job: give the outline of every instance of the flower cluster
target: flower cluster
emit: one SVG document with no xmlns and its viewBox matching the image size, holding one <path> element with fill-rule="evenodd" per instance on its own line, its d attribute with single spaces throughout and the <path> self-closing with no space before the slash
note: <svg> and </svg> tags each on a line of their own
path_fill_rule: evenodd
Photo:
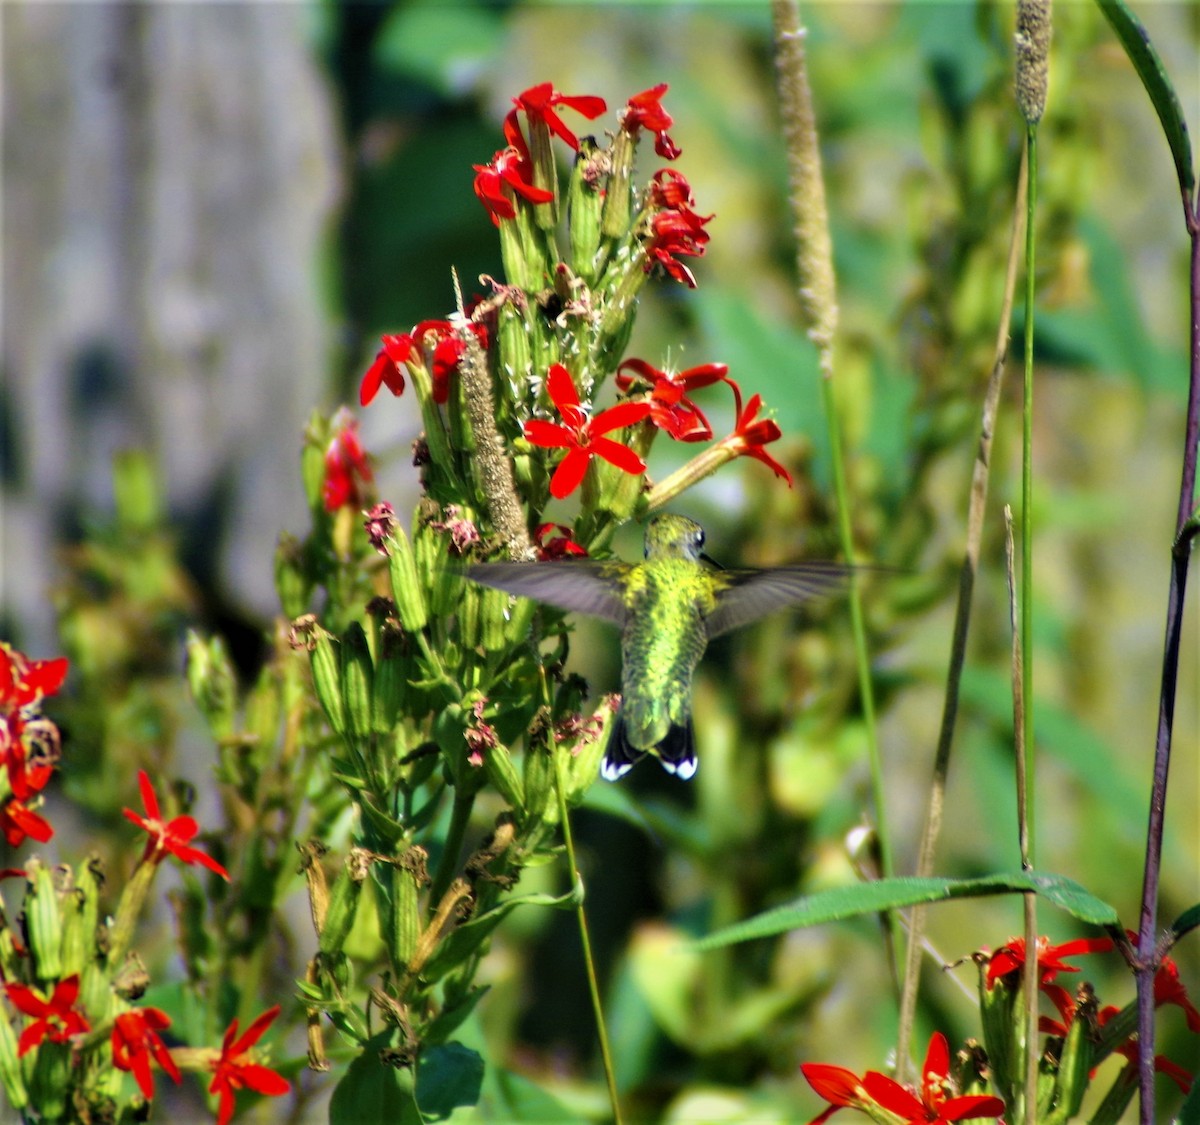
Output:
<svg viewBox="0 0 1200 1125">
<path fill-rule="evenodd" d="M 571 114 L 592 122 L 607 110 L 603 99 L 589 95 L 567 95 L 542 82 L 517 95 L 503 123 L 504 144 L 487 164 L 473 164 L 475 193 L 499 234 L 507 281 L 480 278 L 492 293 L 474 298 L 456 318 L 423 321 L 407 333 L 387 335 L 360 383 L 359 402 L 368 406 L 385 386 L 396 396 L 412 381 L 425 423 L 422 460 L 427 488 L 440 502 L 478 511 L 502 484 L 483 470 L 473 451 L 501 441 L 509 451 L 531 528 L 548 499 L 565 499 L 583 489 L 582 552 L 606 521 L 644 515 L 731 459 L 745 455 L 760 460 L 790 484 L 788 472 L 763 449 L 782 435 L 771 418 L 758 419 L 762 398 L 755 394 L 744 411 L 741 390 L 721 363 L 704 363 L 676 372 L 622 354 L 631 332 L 640 289 L 655 273 L 693 288 L 698 280 L 683 260 L 704 255 L 712 216 L 699 213 L 689 180 L 673 166 L 657 169 L 640 191 L 633 182 L 634 156 L 642 136 L 653 136 L 656 156 L 674 162 L 682 153 L 669 132 L 675 123 L 663 104 L 665 83 L 633 95 L 617 115 L 618 127 L 607 150 L 574 131 Z M 685 444 L 713 441 L 713 427 L 692 394 L 716 383 L 728 383 L 734 395 L 735 430 L 663 486 L 648 491 L 644 483 L 650 446 L 658 432 Z M 473 332 L 497 398 L 476 414 L 452 392 Z M 566 192 L 567 248 L 558 250 L 560 176 L 554 145 L 563 144 L 575 155 Z M 354 459 L 341 450 L 340 472 L 329 471 L 330 495 L 347 496 Z M 621 397 L 615 405 L 599 407 L 598 394 L 610 378 Z M 494 426 L 496 437 L 473 431 Z"/>
<path fill-rule="evenodd" d="M 244 1088 L 266 1095 L 281 1095 L 291 1088 L 286 1079 L 250 1057 L 250 1050 L 279 1012 L 278 1006 L 257 1019 L 240 1038 L 236 1019 L 230 1026 L 220 1049 L 169 1046 L 163 1037 L 172 1020 L 162 1009 L 134 1004 L 146 987 L 145 974 L 124 959 L 157 868 L 169 856 L 229 879 L 225 867 L 191 844 L 201 829 L 190 815 L 165 818 L 147 772 L 138 772 L 144 814 L 125 809 L 125 816 L 149 835 L 142 858 L 124 887 L 114 916 L 106 919 L 98 904 L 103 880 L 95 861 L 84 862 L 76 872 L 31 858 L 22 869 L 5 872 L 27 880 L 21 941 L 11 934 L 0 946 L 0 992 L 9 1007 L 0 1007 L 0 1083 L 8 1102 L 18 1113 L 32 1106 L 42 1120 L 63 1120 L 69 1100 L 90 1119 L 101 1112 L 96 1091 L 116 1089 L 101 1077 L 110 1069 L 131 1074 L 145 1102 L 155 1097 L 154 1067 L 180 1083 L 184 1069 L 212 1075 L 209 1090 L 217 1099 L 217 1121 L 223 1125 L 233 1116 L 236 1092 Z M 10 790 L 4 809 L 9 841 L 15 845 L 28 836 L 44 841 L 52 836 L 51 828 L 27 803 L 44 785 L 58 759 L 58 731 L 40 713 L 41 701 L 59 691 L 67 671 L 66 659 L 35 661 L 0 643 L 0 745 Z"/>
<path fill-rule="evenodd" d="M 951 1081 L 948 1043 L 939 1032 L 931 1038 L 919 1089 L 911 1090 L 872 1070 L 861 1078 L 843 1067 L 820 1063 L 804 1064 L 800 1069 L 812 1088 L 830 1104 L 810 1125 L 820 1125 L 839 1109 L 854 1108 L 880 1122 L 935 1123 L 997 1117 L 1019 1100 L 1024 1064 L 1023 1042 L 1025 1009 L 1018 1001 L 1027 957 L 1026 940 L 1014 937 L 993 952 L 982 951 L 973 957 L 980 970 L 980 993 L 985 1055 L 978 1047 L 960 1054 L 958 1082 Z M 1072 961 L 1078 955 L 1111 952 L 1115 942 L 1109 937 L 1079 938 L 1056 944 L 1040 936 L 1035 951 L 1039 992 L 1049 998 L 1058 1015 L 1039 1019 L 1039 1030 L 1048 1037 L 1042 1056 L 1043 1079 L 1054 1082 L 1045 1092 L 1055 1120 L 1068 1121 L 1075 1117 L 1097 1065 L 1112 1053 L 1127 1060 L 1092 1120 L 1107 1123 L 1119 1120 L 1138 1085 L 1135 1004 L 1123 1008 L 1099 1005 L 1091 985 L 1084 981 L 1073 994 L 1057 982 L 1060 974 L 1080 972 Z M 1155 1006 L 1173 1005 L 1183 1010 L 1189 1031 L 1200 1034 L 1200 1012 L 1188 997 L 1172 959 L 1165 958 L 1154 979 Z M 1194 1077 L 1176 1062 L 1159 1055 L 1154 1066 L 1187 1093 Z M 998 1096 L 982 1093 L 985 1077 Z"/>
<path fill-rule="evenodd" d="M 930 1040 L 918 1088 L 908 1088 L 880 1072 L 870 1071 L 860 1078 L 846 1068 L 825 1064 L 804 1064 L 801 1068 L 803 1075 L 816 1092 L 831 1104 L 809 1124 L 820 1125 L 841 1108 L 857 1108 L 877 1120 L 894 1120 L 898 1122 L 938 1124 L 983 1119 L 997 1119 L 1005 1112 L 1004 1102 L 996 1096 L 975 1094 L 956 1094 L 950 1074 L 950 1055 L 948 1042 L 943 1034 L 936 1032 Z"/>
<path fill-rule="evenodd" d="M 60 691 L 68 670 L 67 659 L 31 660 L 13 648 L 0 642 L 0 807 L 0 828 L 9 846 L 16 849 L 27 837 L 45 844 L 53 835 L 53 827 L 35 809 L 59 759 L 61 739 L 56 725 L 40 714 L 42 701 Z"/>
</svg>

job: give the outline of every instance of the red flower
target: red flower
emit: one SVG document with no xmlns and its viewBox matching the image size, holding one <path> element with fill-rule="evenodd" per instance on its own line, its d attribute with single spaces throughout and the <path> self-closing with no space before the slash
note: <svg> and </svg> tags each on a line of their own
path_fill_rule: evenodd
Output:
<svg viewBox="0 0 1200 1125">
<path fill-rule="evenodd" d="M 330 514 L 347 505 L 361 510 L 365 503 L 363 486 L 373 482 L 373 474 L 367 455 L 360 442 L 357 421 L 342 408 L 333 419 L 334 433 L 325 453 L 324 466 L 325 472 L 322 490 L 323 505 Z"/>
<path fill-rule="evenodd" d="M 556 112 L 556 107 L 561 106 L 574 110 L 589 120 L 595 119 L 607 109 L 604 99 L 596 96 L 568 96 L 554 90 L 552 83 L 546 82 L 528 89 L 513 99 L 514 107 L 506 116 L 504 126 L 505 134 L 511 144 L 518 148 L 523 157 L 528 157 L 528 150 L 518 128 L 517 113 L 523 111 L 529 124 L 541 123 L 551 132 L 577 151 L 579 146 L 578 138 L 569 130 Z"/>
<path fill-rule="evenodd" d="M 1059 1012 L 1062 1020 L 1055 1020 L 1049 1017 L 1040 1017 L 1038 1023 L 1039 1031 L 1065 1039 L 1076 1016 L 1078 1009 L 1075 999 L 1067 990 L 1056 984 L 1050 983 L 1042 986 L 1042 990 L 1051 1000 Z M 1155 1055 L 1153 1062 L 1155 1071 L 1168 1075 L 1186 1094 L 1191 1086 L 1193 1075 L 1164 1055 Z M 1135 1082 L 1138 1064 L 1137 1037 L 1135 1033 L 1113 1049 L 1114 1053 L 1126 1059 L 1127 1063 L 1120 1077 L 1131 1084 Z M 1110 1005 L 1096 1011 L 1096 1028 L 1102 1028 L 1120 1011 L 1116 1006 Z M 1165 1002 L 1158 999 L 1158 978 L 1156 975 L 1156 1007 Z"/>
<path fill-rule="evenodd" d="M 633 136 L 642 127 L 656 134 L 655 151 L 661 157 L 668 160 L 675 160 L 682 153 L 667 134 L 674 121 L 661 105 L 661 97 L 669 88 L 665 82 L 631 97 L 621 116 L 621 127 Z"/>
<path fill-rule="evenodd" d="M 473 165 L 476 175 L 474 183 L 475 193 L 489 213 L 494 225 L 499 226 L 500 219 L 513 219 L 516 215 L 516 209 L 510 196 L 505 191 L 505 186 L 531 203 L 545 203 L 553 200 L 554 194 L 533 184 L 529 179 L 530 171 L 528 161 L 515 146 L 510 145 L 504 149 L 496 152 L 492 162 L 486 165 Z"/>
<path fill-rule="evenodd" d="M 702 228 L 713 216 L 702 218 L 690 212 L 661 211 L 651 218 L 651 237 L 646 244 L 647 259 L 645 268 L 648 273 L 655 263 L 662 265 L 666 273 L 674 280 L 685 283 L 689 288 L 696 288 L 695 276 L 687 266 L 677 260 L 676 255 L 703 256 L 709 236 Z"/>
<path fill-rule="evenodd" d="M 647 257 L 644 267 L 648 273 L 657 262 L 674 279 L 695 288 L 696 282 L 690 270 L 676 259 L 676 255 L 703 256 L 710 235 L 703 229 L 714 216 L 702 216 L 694 211 L 691 188 L 686 178 L 672 169 L 660 169 L 651 179 L 648 205 L 652 212 L 649 222 L 649 236 L 645 242 Z"/>
<path fill-rule="evenodd" d="M 152 1101 L 154 1094 L 154 1082 L 151 1070 L 151 1058 L 178 1084 L 181 1080 L 180 1071 L 158 1033 L 170 1026 L 170 1019 L 158 1008 L 146 1007 L 125 1012 L 115 1017 L 111 1041 L 114 1067 L 120 1070 L 132 1072 L 145 1098 Z"/>
<path fill-rule="evenodd" d="M 276 1072 L 264 1066 L 249 1061 L 248 1051 L 261 1037 L 280 1012 L 280 1006 L 276 1005 L 255 1019 L 239 1039 L 238 1034 L 238 1019 L 233 1019 L 224 1036 L 220 1057 L 211 1064 L 214 1074 L 208 1093 L 219 1095 L 220 1100 L 216 1125 L 226 1125 L 233 1116 L 237 1091 L 246 1088 L 266 1096 L 281 1096 L 291 1089 L 290 1083 Z"/>
<path fill-rule="evenodd" d="M 4 986 L 9 999 L 17 1009 L 33 1020 L 23 1029 L 18 1042 L 18 1057 L 22 1056 L 46 1040 L 61 1044 L 75 1035 L 87 1032 L 91 1028 L 84 1016 L 74 1008 L 80 988 L 78 973 L 57 982 L 49 1000 L 45 999 L 39 992 L 23 984 L 11 982 Z"/>
<path fill-rule="evenodd" d="M 413 337 L 423 346 L 428 347 L 431 337 L 433 341 L 431 369 L 432 381 L 432 397 L 436 403 L 445 404 L 449 399 L 450 376 L 457 370 L 468 345 L 455 325 L 447 320 L 425 320 L 413 328 Z M 486 327 L 472 323 L 471 328 L 482 348 L 486 349 L 488 344 Z"/>
<path fill-rule="evenodd" d="M 535 531 L 534 538 L 538 559 L 542 561 L 550 561 L 568 556 L 585 557 L 588 553 L 583 547 L 574 541 L 572 529 L 564 525 L 556 523 L 543 523 Z"/>
<path fill-rule="evenodd" d="M 360 385 L 359 400 L 361 406 L 366 407 L 375 397 L 381 386 L 386 385 L 394 396 L 399 396 L 404 390 L 403 365 L 408 362 L 414 347 L 412 335 L 386 335 L 381 338 L 382 347 L 364 376 Z"/>
<path fill-rule="evenodd" d="M 524 429 L 525 438 L 536 446 L 568 449 L 550 481 L 550 492 L 557 498 L 565 498 L 580 484 L 593 456 L 598 456 L 625 472 L 638 475 L 645 471 L 645 463 L 632 449 L 602 435 L 630 425 L 647 417 L 651 408 L 649 403 L 621 403 L 591 418 L 581 404 L 569 372 L 560 364 L 554 364 L 549 368 L 547 383 L 548 392 L 562 419 L 562 424 L 535 419 L 526 422 Z"/>
<path fill-rule="evenodd" d="M 880 1072 L 868 1071 L 861 1080 L 851 1070 L 826 1064 L 806 1064 L 801 1067 L 802 1073 L 816 1092 L 832 1104 L 809 1125 L 821 1125 L 839 1108 L 852 1107 L 869 1112 L 877 1107 L 895 1115 L 907 1125 L 934 1125 L 987 1117 L 998 1118 L 1005 1110 L 1003 1099 L 987 1095 L 949 1096 L 949 1048 L 945 1036 L 938 1032 L 931 1037 L 923 1069 L 919 1096 Z"/>
<path fill-rule="evenodd" d="M 790 488 L 793 484 L 792 477 L 782 465 L 765 452 L 764 446 L 779 439 L 782 435 L 778 424 L 771 418 L 756 419 L 762 404 L 761 395 L 754 394 L 743 410 L 740 389 L 735 381 L 728 380 L 734 392 L 737 419 L 733 433 L 723 440 L 721 444 L 733 449 L 736 456 L 745 455 L 760 461 L 770 467 L 776 476 L 786 480 Z"/>
<path fill-rule="evenodd" d="M 228 881 L 229 877 L 225 868 L 205 853 L 189 845 L 200 829 L 192 816 L 179 816 L 164 824 L 161 818 L 160 808 L 149 778 L 144 770 L 139 770 L 139 785 L 147 816 L 143 817 L 127 808 L 123 810 L 125 816 L 150 835 L 142 860 L 158 863 L 170 853 L 186 864 L 201 864 Z"/>
<path fill-rule="evenodd" d="M 68 669 L 68 658 L 57 658 L 45 660 L 30 660 L 18 651 L 0 642 L 0 711 L 10 712 L 21 710 L 57 693 L 64 682 Z"/>
<path fill-rule="evenodd" d="M 2 755 L 7 775 L 9 795 L 0 808 L 0 827 L 10 847 L 18 847 L 28 836 L 40 843 L 48 842 L 55 833 L 51 824 L 28 807 L 28 802 L 45 787 L 53 771 L 53 763 L 44 760 L 29 764 L 21 734 L 25 724 L 18 719 L 12 722 L 16 736 L 10 742 Z M 0 733 L 5 729 L 6 721 L 0 717 Z"/>
<path fill-rule="evenodd" d="M 1178 968 L 1172 959 L 1168 957 L 1163 962 L 1155 976 L 1154 983 L 1154 1000 L 1156 1008 L 1166 1004 L 1178 1005 L 1184 1012 L 1188 1029 L 1195 1033 L 1200 1033 L 1200 1013 L 1190 999 L 1179 977 Z"/>
<path fill-rule="evenodd" d="M 711 427 L 702 411 L 685 395 L 688 390 L 727 381 L 728 365 L 716 363 L 705 364 L 677 373 L 662 371 L 639 359 L 630 359 L 620 365 L 616 381 L 622 391 L 627 392 L 634 386 L 635 376 L 623 373 L 629 368 L 641 381 L 650 385 L 651 421 L 676 440 L 690 442 L 710 440 L 713 436 Z"/>
<path fill-rule="evenodd" d="M 1040 936 L 1037 943 L 1037 955 L 1039 986 L 1043 986 L 1054 981 L 1059 972 L 1079 972 L 1078 967 L 1067 964 L 1063 958 L 1084 953 L 1107 952 L 1114 947 L 1110 938 L 1090 938 L 1076 939 L 1056 945 L 1051 945 L 1047 936 Z M 1024 938 L 1013 938 L 1005 945 L 996 950 L 989 958 L 986 982 L 989 991 L 998 979 L 1007 978 L 1006 983 L 1014 989 L 1018 986 L 1026 957 L 1026 944 Z"/>
<path fill-rule="evenodd" d="M 855 1074 L 847 1069 L 833 1065 L 816 1063 L 812 1064 L 802 1064 L 801 1071 L 816 1093 L 830 1103 L 829 1107 L 811 1121 L 808 1125 L 821 1125 L 840 1108 L 850 1107 L 861 1108 L 867 1104 L 861 1081 Z"/>
<path fill-rule="evenodd" d="M 881 1073 L 870 1071 L 863 1077 L 863 1087 L 876 1104 L 904 1120 L 907 1125 L 933 1125 L 983 1118 L 998 1118 L 1005 1112 L 1003 1099 L 988 1095 L 948 1096 L 950 1086 L 948 1081 L 950 1056 L 947 1040 L 940 1032 L 935 1032 L 931 1038 L 922 1071 L 919 1099 L 913 1092 Z"/>
</svg>

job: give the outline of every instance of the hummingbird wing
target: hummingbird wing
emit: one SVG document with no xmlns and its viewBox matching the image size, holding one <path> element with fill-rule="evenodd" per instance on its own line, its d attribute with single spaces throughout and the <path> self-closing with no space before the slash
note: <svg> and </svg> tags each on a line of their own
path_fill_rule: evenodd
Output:
<svg viewBox="0 0 1200 1125">
<path fill-rule="evenodd" d="M 626 619 L 626 608 L 622 593 L 621 578 L 630 566 L 625 563 L 566 560 L 546 563 L 485 563 L 466 567 L 466 576 L 473 581 L 518 596 L 531 598 L 564 610 L 590 615 L 623 627 Z"/>
<path fill-rule="evenodd" d="M 717 572 L 716 579 L 726 587 L 718 592 L 716 608 L 704 619 L 709 639 L 750 623 L 775 610 L 820 596 L 833 593 L 845 587 L 854 568 L 835 563 L 811 562 L 797 565 L 760 569 L 730 569 Z"/>
</svg>

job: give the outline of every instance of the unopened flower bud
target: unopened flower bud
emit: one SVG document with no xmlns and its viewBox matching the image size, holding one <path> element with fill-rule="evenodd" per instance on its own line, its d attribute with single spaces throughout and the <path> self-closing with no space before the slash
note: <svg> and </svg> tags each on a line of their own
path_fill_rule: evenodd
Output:
<svg viewBox="0 0 1200 1125">
<path fill-rule="evenodd" d="M 222 640 L 218 635 L 206 640 L 190 629 L 186 641 L 186 676 L 193 700 L 205 718 L 213 737 L 220 740 L 234 732 L 237 695 L 236 675 L 228 657 Z"/>
<path fill-rule="evenodd" d="M 341 691 L 347 732 L 353 739 L 367 739 L 373 730 L 374 668 L 365 633 L 358 621 L 351 623 L 343 635 L 340 648 L 341 668 Z"/>
</svg>

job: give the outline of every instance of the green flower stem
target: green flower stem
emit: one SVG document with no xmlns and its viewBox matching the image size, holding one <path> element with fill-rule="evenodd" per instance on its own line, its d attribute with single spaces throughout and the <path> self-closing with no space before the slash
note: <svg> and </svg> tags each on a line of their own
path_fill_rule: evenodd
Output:
<svg viewBox="0 0 1200 1125">
<path fill-rule="evenodd" d="M 119 969 L 130 946 L 132 936 L 157 870 L 157 863 L 151 859 L 142 858 L 122 893 L 111 929 L 107 957 L 109 965 Z"/>
<path fill-rule="evenodd" d="M 441 902 L 454 878 L 475 799 L 475 790 L 465 795 L 460 790 L 456 790 L 450 821 L 442 853 L 429 891 L 429 903 L 435 906 Z"/>
<path fill-rule="evenodd" d="M 614 1067 L 591 945 L 583 896 L 581 893 L 575 908 L 591 1001 L 596 1022 L 597 1034 L 613 1118 L 614 1125 L 622 1125 L 623 1121 Z M 582 881 L 577 864 L 566 796 L 566 784 L 563 774 L 563 756 L 566 751 L 559 747 L 553 747 L 555 786 L 570 876 L 574 887 L 582 888 Z"/>
</svg>

